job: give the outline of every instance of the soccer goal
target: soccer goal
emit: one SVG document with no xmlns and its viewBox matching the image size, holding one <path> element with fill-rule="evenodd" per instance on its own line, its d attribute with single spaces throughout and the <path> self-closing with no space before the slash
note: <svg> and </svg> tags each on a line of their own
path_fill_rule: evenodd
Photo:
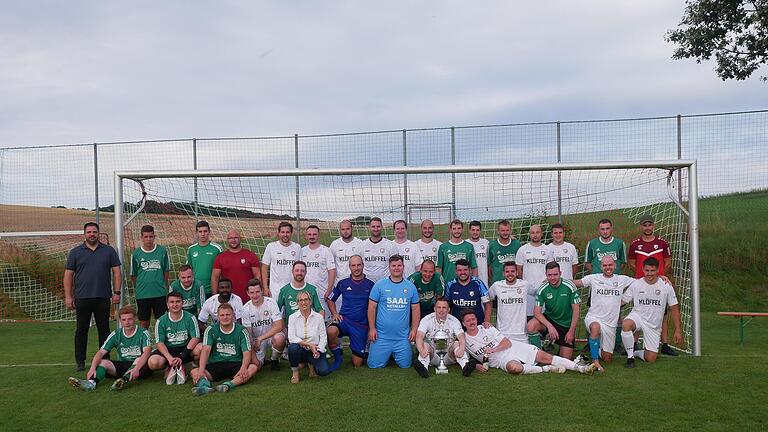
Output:
<svg viewBox="0 0 768 432">
<path fill-rule="evenodd" d="M 141 225 L 154 225 L 158 243 L 169 247 L 174 270 L 184 263 L 186 247 L 195 241 L 195 222 L 205 220 L 211 224 L 212 240 L 223 244 L 228 230 L 239 229 L 245 246 L 260 255 L 268 243 L 276 239 L 277 223 L 285 220 L 293 223 L 297 241 L 303 242 L 303 230 L 310 224 L 321 228 L 321 241 L 326 245 L 339 236 L 339 222 L 346 219 L 352 221 L 354 236 L 367 238 L 367 221 L 376 216 L 382 218 L 389 233 L 394 220 L 405 219 L 417 226 L 421 218 L 434 217 L 436 238 L 446 242 L 448 221 L 456 217 L 466 223 L 475 220 L 481 222 L 483 237 L 495 239 L 497 222 L 504 219 L 511 221 L 514 236 L 525 243 L 531 224 L 542 224 L 547 244 L 550 240 L 550 225 L 561 221 L 566 227 L 566 239 L 577 247 L 582 259 L 586 243 L 597 235 L 597 222 L 603 218 L 612 219 L 616 235 L 628 244 L 639 235 L 638 223 L 641 215 L 649 213 L 656 218 L 656 233 L 666 239 L 672 247 L 673 263 L 671 276 L 682 310 L 685 341 L 678 349 L 700 355 L 696 161 L 669 161 L 578 164 L 419 167 L 338 169 L 291 169 L 260 171 L 164 171 L 115 173 L 115 210 L 115 244 L 123 262 L 139 244 Z M 124 291 L 129 302 L 134 289 L 129 285 Z M 413 241 L 418 237 L 418 229 L 410 231 Z"/>
</svg>

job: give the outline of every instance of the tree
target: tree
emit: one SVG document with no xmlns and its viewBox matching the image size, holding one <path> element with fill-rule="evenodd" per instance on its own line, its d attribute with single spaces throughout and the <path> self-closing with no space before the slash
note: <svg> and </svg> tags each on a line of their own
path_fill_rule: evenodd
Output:
<svg viewBox="0 0 768 432">
<path fill-rule="evenodd" d="M 684 15 L 677 29 L 668 31 L 665 37 L 667 41 L 678 45 L 671 58 L 676 59 L 695 58 L 697 63 L 715 58 L 717 75 L 723 80 L 731 79 L 744 80 L 768 61 L 768 0 L 745 1 L 737 0 L 688 0 L 686 4 Z M 761 76 L 762 81 L 766 81 L 766 76 Z"/>
</svg>

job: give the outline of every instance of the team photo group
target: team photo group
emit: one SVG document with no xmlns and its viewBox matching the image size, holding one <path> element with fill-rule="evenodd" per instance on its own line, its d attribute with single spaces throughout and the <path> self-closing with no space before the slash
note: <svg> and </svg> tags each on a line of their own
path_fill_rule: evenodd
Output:
<svg viewBox="0 0 768 432">
<path fill-rule="evenodd" d="M 670 275 L 672 259 L 669 244 L 655 233 L 654 217 L 648 213 L 639 218 L 639 236 L 628 246 L 613 235 L 613 222 L 604 218 L 597 223 L 598 236 L 587 243 L 581 259 L 576 247 L 567 241 L 562 224 L 548 226 L 552 241 L 544 245 L 541 225 L 531 225 L 524 245 L 512 235 L 512 224 L 505 219 L 496 223 L 496 239 L 481 238 L 481 222 L 469 222 L 467 239 L 464 222 L 456 219 L 448 224 L 449 240 L 443 243 L 434 238 L 435 225 L 429 220 L 421 221 L 419 240 L 409 241 L 406 221 L 393 222 L 394 240 L 383 237 L 384 225 L 379 217 L 369 219 L 367 240 L 355 238 L 350 220 L 339 223 L 340 236 L 327 246 L 320 243 L 320 227 L 311 224 L 303 230 L 306 246 L 293 242 L 294 226 L 286 221 L 277 225 L 277 240 L 268 244 L 261 257 L 242 245 L 240 231 L 228 230 L 224 247 L 211 240 L 211 226 L 203 220 L 194 225 L 197 241 L 188 248 L 184 264 L 173 270 L 167 247 L 157 244 L 153 226 L 143 225 L 139 244 L 124 269 L 114 248 L 100 241 L 98 223 L 84 225 L 84 242 L 70 251 L 64 271 L 65 304 L 76 314 L 74 354 L 77 369 L 86 375 L 67 379 L 72 386 L 90 392 L 107 378 L 112 378 L 111 390 L 119 390 L 134 381 L 158 372 L 169 385 L 193 382 L 193 395 L 230 391 L 252 379 L 261 370 L 281 371 L 281 361 L 290 365 L 290 383 L 300 383 L 302 374 L 325 377 L 343 366 L 342 339 L 346 337 L 353 367 L 385 368 L 391 361 L 401 368 L 412 368 L 423 378 L 447 372 L 451 364 L 465 377 L 497 368 L 511 374 L 602 372 L 615 353 L 626 356 L 626 368 L 635 368 L 635 359 L 653 363 L 659 354 L 678 355 L 669 345 L 667 324 L 674 326 L 671 339 L 676 345 L 683 342 L 680 310 Z M 109 333 L 110 308 L 122 299 L 123 273 L 131 278 L 136 303 L 118 309 L 119 328 Z M 100 348 L 86 365 L 88 330 L 93 320 L 98 330 Z M 581 355 L 574 357 L 577 338 L 587 338 Z M 583 334 L 576 335 L 582 315 Z M 622 317 L 622 305 L 632 305 Z M 580 288 L 589 296 L 582 303 Z M 169 280 L 172 269 L 179 279 Z"/>
</svg>

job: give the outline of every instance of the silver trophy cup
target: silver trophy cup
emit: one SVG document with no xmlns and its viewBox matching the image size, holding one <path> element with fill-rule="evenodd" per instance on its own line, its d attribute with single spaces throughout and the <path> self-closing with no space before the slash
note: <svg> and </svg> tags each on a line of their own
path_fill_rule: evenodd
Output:
<svg viewBox="0 0 768 432">
<path fill-rule="evenodd" d="M 436 374 L 448 374 L 448 369 L 444 362 L 444 357 L 448 354 L 449 340 L 449 335 L 447 331 L 443 328 L 441 322 L 441 327 L 437 330 L 433 336 L 432 340 L 434 344 L 435 348 L 435 354 L 440 358 L 440 362 L 436 369 Z"/>
</svg>

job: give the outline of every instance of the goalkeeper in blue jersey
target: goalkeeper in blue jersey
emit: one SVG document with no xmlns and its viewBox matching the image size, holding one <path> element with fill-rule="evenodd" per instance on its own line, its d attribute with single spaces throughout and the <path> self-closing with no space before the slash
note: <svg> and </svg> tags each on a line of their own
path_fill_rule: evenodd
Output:
<svg viewBox="0 0 768 432">
<path fill-rule="evenodd" d="M 459 259 L 455 264 L 456 278 L 447 282 L 445 295 L 451 306 L 451 314 L 459 320 L 462 311 L 467 308 L 473 309 L 478 320 L 486 328 L 490 327 L 491 311 L 491 304 L 489 299 L 487 286 L 478 278 L 474 276 L 470 276 L 470 261 L 465 259 Z"/>
<path fill-rule="evenodd" d="M 420 319 L 419 294 L 413 283 L 403 278 L 404 265 L 402 257 L 394 254 L 389 260 L 389 268 L 390 276 L 377 282 L 373 287 L 370 294 L 367 313 L 369 326 L 368 338 L 370 342 L 370 346 L 367 363 L 370 368 L 382 368 L 386 366 L 390 356 L 393 355 L 397 364 L 401 368 L 410 368 L 413 355 L 410 342 L 415 340 L 417 329 Z"/>
</svg>

